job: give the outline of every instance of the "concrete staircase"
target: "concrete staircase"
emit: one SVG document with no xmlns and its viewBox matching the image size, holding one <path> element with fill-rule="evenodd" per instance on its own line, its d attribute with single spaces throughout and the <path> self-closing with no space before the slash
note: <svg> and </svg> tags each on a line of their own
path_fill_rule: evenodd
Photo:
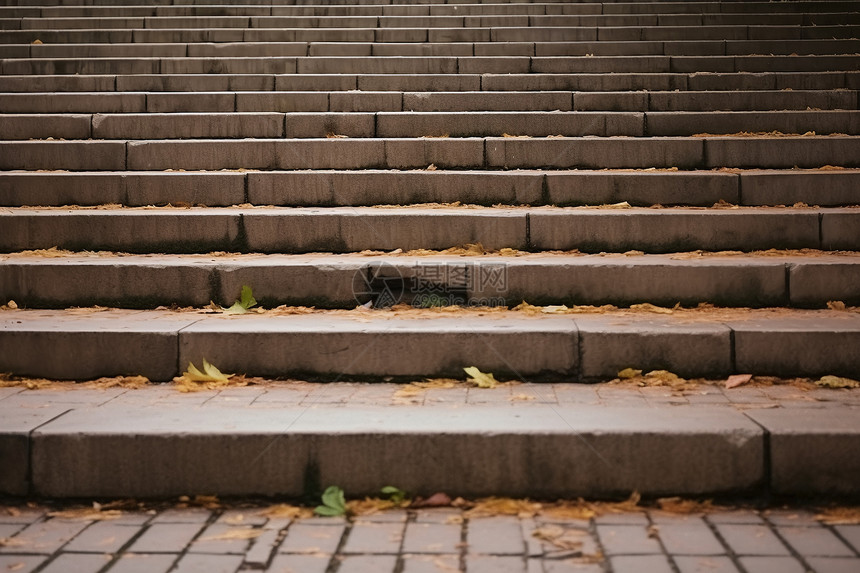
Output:
<svg viewBox="0 0 860 573">
<path fill-rule="evenodd" d="M 0 372 L 73 380 L 128 374 L 165 382 L 205 357 L 226 372 L 331 381 L 462 377 L 466 365 L 512 380 L 564 382 L 606 380 L 623 368 L 666 369 L 685 376 L 721 378 L 738 372 L 787 377 L 860 374 L 860 209 L 860 11 L 856 2 L 841 0 L 768 2 L 641 2 L 316 0 L 84 1 L 0 0 L 0 301 L 14 300 L 18 309 L 0 310 Z M 265 311 L 230 316 L 205 308 L 211 301 L 227 307 L 237 300 L 247 284 Z"/>
</svg>

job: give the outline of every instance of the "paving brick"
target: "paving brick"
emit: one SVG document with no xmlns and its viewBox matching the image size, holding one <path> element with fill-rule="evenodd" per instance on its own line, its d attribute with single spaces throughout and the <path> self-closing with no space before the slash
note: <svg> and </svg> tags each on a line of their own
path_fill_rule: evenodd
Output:
<svg viewBox="0 0 860 573">
<path fill-rule="evenodd" d="M 212 513 L 210 510 L 203 508 L 170 508 L 158 513 L 152 520 L 152 524 L 179 523 L 203 524 L 209 521 Z"/>
<path fill-rule="evenodd" d="M 672 568 L 667 557 L 662 555 L 639 555 L 635 556 L 613 556 L 610 560 L 614 573 L 632 573 L 636 572 L 659 573 L 668 573 L 672 571 Z"/>
<path fill-rule="evenodd" d="M 404 524 L 398 523 L 377 523 L 361 520 L 356 520 L 351 528 L 342 552 L 348 554 L 395 554 L 399 552 L 403 539 Z"/>
<path fill-rule="evenodd" d="M 730 558 L 721 556 L 673 556 L 673 560 L 680 573 L 739 573 L 739 570 Z"/>
<path fill-rule="evenodd" d="M 834 528 L 837 533 L 860 554 L 860 525 L 836 525 Z"/>
<path fill-rule="evenodd" d="M 458 571 L 460 559 L 458 555 L 417 555 L 405 554 L 402 559 L 403 563 L 403 573 L 440 573 L 446 571 Z"/>
<path fill-rule="evenodd" d="M 461 527 L 455 524 L 441 523 L 426 523 L 414 522 L 407 525 L 402 552 L 410 553 L 453 554 L 458 553 L 461 539 Z"/>
<path fill-rule="evenodd" d="M 269 562 L 273 552 L 275 551 L 280 534 L 279 529 L 266 529 L 262 534 L 252 541 L 250 549 L 245 553 L 244 560 L 245 563 L 259 568 L 264 568 Z"/>
<path fill-rule="evenodd" d="M 807 570 L 800 562 L 792 557 L 741 557 L 739 561 L 742 567 L 749 573 L 803 573 Z"/>
<path fill-rule="evenodd" d="M 212 555 L 186 554 L 177 563 L 174 569 L 170 570 L 176 573 L 234 573 L 239 570 L 242 563 L 242 556 L 238 555 Z"/>
<path fill-rule="evenodd" d="M 135 553 L 179 553 L 198 535 L 202 528 L 202 524 L 194 523 L 156 523 L 149 526 L 145 532 L 129 547 L 129 551 Z"/>
<path fill-rule="evenodd" d="M 737 555 L 768 556 L 789 556 L 789 550 L 769 528 L 761 525 L 731 524 L 717 524 L 716 527 L 718 532 L 730 549 Z"/>
<path fill-rule="evenodd" d="M 818 573 L 850 573 L 860 567 L 860 558 L 817 557 L 807 559 L 809 566 Z"/>
<path fill-rule="evenodd" d="M 71 552 L 102 553 L 116 553 L 134 537 L 141 530 L 141 526 L 123 525 L 117 525 L 110 521 L 104 521 L 95 523 L 78 535 L 64 547 L 64 551 Z"/>
<path fill-rule="evenodd" d="M 699 519 L 687 521 L 683 523 L 663 524 L 658 525 L 658 535 L 668 553 L 674 555 L 695 555 L 699 556 L 710 555 L 721 555 L 727 552 L 705 523 Z"/>
<path fill-rule="evenodd" d="M 241 538 L 250 528 L 246 526 L 238 526 L 218 524 L 214 524 L 207 527 L 195 540 L 189 547 L 187 551 L 191 553 L 216 554 L 233 554 L 244 555 L 248 550 L 251 544 L 250 538 L 245 539 Z"/>
<path fill-rule="evenodd" d="M 650 535 L 647 527 L 634 525 L 610 525 L 598 525 L 596 529 L 599 540 L 606 554 L 611 556 L 620 555 L 644 555 L 661 553 L 661 548 L 656 535 Z"/>
<path fill-rule="evenodd" d="M 69 541 L 88 526 L 90 522 L 80 521 L 68 521 L 53 519 L 45 522 L 37 522 L 28 526 L 14 537 L 11 544 L 0 547 L 0 554 L 19 553 L 49 555 L 57 551 Z"/>
<path fill-rule="evenodd" d="M 270 565 L 268 571 L 279 573 L 291 573 L 295 571 L 300 571 L 303 573 L 326 573 L 331 560 L 331 556 L 315 555 L 280 554 L 275 556 Z"/>
<path fill-rule="evenodd" d="M 39 566 L 47 560 L 47 556 L 17 555 L 0 555 L 0 567 L 10 571 L 14 571 L 18 573 L 31 573 L 36 570 Z"/>
<path fill-rule="evenodd" d="M 61 553 L 52 560 L 42 571 L 50 573 L 66 573 L 72 571 L 79 573 L 97 573 L 102 570 L 107 563 L 111 560 L 111 556 L 103 554 L 89 554 Z"/>
<path fill-rule="evenodd" d="M 707 520 L 714 525 L 721 524 L 745 524 L 752 525 L 763 524 L 764 522 L 760 515 L 755 510 L 736 510 L 710 514 L 706 516 Z"/>
<path fill-rule="evenodd" d="M 781 527 L 777 528 L 778 533 L 798 554 L 804 557 L 818 556 L 833 557 L 855 557 L 854 552 L 829 530 L 820 525 L 816 527 Z"/>
<path fill-rule="evenodd" d="M 470 554 L 465 558 L 466 568 L 470 573 L 526 573 L 526 562 L 522 557 L 481 555 L 474 555 Z"/>
<path fill-rule="evenodd" d="M 382 573 L 394 573 L 397 561 L 397 557 L 392 555 L 347 555 L 349 556 L 339 557 L 340 561 L 338 571 L 344 573 L 364 573 L 368 571 L 372 571 Z"/>
<path fill-rule="evenodd" d="M 333 554 L 339 546 L 342 535 L 345 529 L 344 525 L 313 525 L 299 522 L 294 524 L 288 529 L 286 538 L 278 549 L 279 553 L 290 553 Z"/>
</svg>

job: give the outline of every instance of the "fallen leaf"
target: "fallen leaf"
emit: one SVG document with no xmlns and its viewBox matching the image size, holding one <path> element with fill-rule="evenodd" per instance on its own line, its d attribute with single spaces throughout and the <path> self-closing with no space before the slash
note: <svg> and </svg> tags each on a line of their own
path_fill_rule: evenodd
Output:
<svg viewBox="0 0 860 573">
<path fill-rule="evenodd" d="M 617 377 L 621 379 L 629 379 L 641 376 L 642 374 L 642 370 L 635 369 L 631 368 L 626 368 L 618 372 Z"/>
<path fill-rule="evenodd" d="M 829 525 L 851 525 L 860 524 L 860 507 L 831 507 L 820 511 L 819 513 L 815 515 L 815 519 Z"/>
<path fill-rule="evenodd" d="M 123 513 L 121 510 L 101 510 L 91 507 L 86 508 L 72 509 L 49 512 L 48 516 L 58 519 L 68 519 L 94 521 L 111 520 L 121 517 Z"/>
<path fill-rule="evenodd" d="M 669 513 L 680 514 L 703 513 L 716 510 L 711 500 L 700 501 L 684 499 L 680 497 L 659 498 L 656 502 L 661 511 Z"/>
<path fill-rule="evenodd" d="M 522 518 L 533 517 L 539 513 L 542 507 L 540 503 L 532 502 L 527 499 L 518 499 L 494 497 L 490 497 L 477 500 L 471 509 L 467 510 L 466 516 L 471 518 L 481 516 L 508 515 L 516 515 Z"/>
<path fill-rule="evenodd" d="M 679 376 L 673 373 L 666 370 L 653 370 L 644 375 L 647 378 L 668 382 L 679 380 L 680 378 Z"/>
<path fill-rule="evenodd" d="M 263 529 L 241 528 L 232 528 L 220 534 L 201 538 L 201 541 L 241 540 L 245 540 L 254 539 L 260 536 L 264 531 Z"/>
<path fill-rule="evenodd" d="M 203 370 L 202 372 L 195 367 L 193 363 L 190 363 L 187 371 L 183 373 L 183 377 L 195 382 L 212 382 L 227 381 L 234 374 L 223 374 L 218 368 L 211 364 L 205 359 L 203 359 Z"/>
<path fill-rule="evenodd" d="M 827 308 L 833 310 L 842 311 L 846 310 L 846 306 L 844 302 L 840 301 L 827 301 Z M 10 307 L 14 301 L 10 301 Z"/>
<path fill-rule="evenodd" d="M 673 310 L 668 308 L 661 307 L 648 303 L 642 303 L 640 304 L 635 304 L 630 306 L 631 310 L 648 312 L 660 314 L 673 314 Z"/>
<path fill-rule="evenodd" d="M 498 381 L 494 377 L 492 373 L 483 373 L 476 367 L 473 366 L 469 367 L 465 367 L 464 370 L 476 385 L 481 388 L 494 388 L 498 385 Z"/>
<path fill-rule="evenodd" d="M 438 492 L 425 499 L 421 498 L 417 498 L 411 503 L 410 508 L 416 508 L 446 507 L 451 506 L 452 500 L 448 495 L 442 492 Z"/>
<path fill-rule="evenodd" d="M 570 529 L 564 528 L 558 525 L 546 525 L 536 529 L 532 532 L 532 536 L 536 538 L 550 543 L 559 549 L 570 550 L 578 550 L 582 548 L 583 544 L 582 537 L 588 534 L 587 532 L 579 529 Z"/>
<path fill-rule="evenodd" d="M 368 497 L 362 500 L 353 500 L 346 502 L 346 508 L 348 513 L 353 516 L 357 516 L 372 515 L 384 511 L 408 505 L 408 500 L 400 503 L 388 499 L 374 498 Z"/>
<path fill-rule="evenodd" d="M 298 519 L 309 518 L 313 516 L 313 509 L 305 507 L 296 506 L 288 504 L 277 504 L 264 509 L 258 513 L 259 515 L 270 518 L 281 518 Z"/>
<path fill-rule="evenodd" d="M 829 375 L 821 377 L 818 381 L 814 382 L 816 386 L 838 389 L 851 388 L 856 388 L 860 387 L 860 382 L 847 378 Z"/>
<path fill-rule="evenodd" d="M 752 374 L 741 374 L 729 376 L 725 383 L 725 388 L 728 389 L 734 388 L 745 384 L 749 382 L 752 378 Z"/>
</svg>

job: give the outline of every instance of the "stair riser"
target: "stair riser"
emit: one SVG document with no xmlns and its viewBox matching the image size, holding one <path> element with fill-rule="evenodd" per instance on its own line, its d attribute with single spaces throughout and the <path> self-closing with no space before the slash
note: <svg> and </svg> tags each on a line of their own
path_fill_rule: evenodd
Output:
<svg viewBox="0 0 860 573">
<path fill-rule="evenodd" d="M 478 242 L 488 249 L 513 248 L 523 250 L 579 250 L 585 252 L 621 252 L 636 250 L 654 253 L 728 250 L 791 249 L 860 250 L 860 212 L 853 210 L 820 212 L 815 209 L 780 211 L 711 211 L 585 210 L 562 212 L 515 210 L 356 210 L 345 208 L 337 212 L 333 209 L 255 210 L 216 210 L 119 211 L 93 210 L 13 212 L 1 216 L 6 233 L 0 239 L 0 252 L 55 247 L 74 250 L 106 250 L 130 252 L 204 253 L 214 251 L 280 253 L 387 251 L 398 249 L 444 249 Z"/>
<path fill-rule="evenodd" d="M 0 142 L 0 169 L 97 171 L 182 169 L 187 170 L 253 169 L 273 170 L 332 169 L 422 169 L 432 165 L 444 169 L 597 169 L 654 168 L 709 169 L 726 167 L 783 169 L 795 167 L 814 168 L 825 166 L 860 167 L 860 138 L 834 136 L 767 138 L 721 137 L 710 138 L 588 139 L 567 138 L 551 139 L 482 138 L 443 139 L 320 139 L 157 141 L 50 141 Z"/>
<path fill-rule="evenodd" d="M 17 374 L 65 379 L 89 379 L 106 376 L 143 374 L 153 380 L 167 380 L 183 371 L 190 361 L 212 360 L 223 372 L 333 380 L 391 376 L 407 379 L 426 377 L 462 377 L 462 367 L 472 364 L 501 378 L 566 381 L 611 379 L 622 369 L 632 366 L 646 370 L 666 369 L 687 377 L 723 377 L 736 372 L 794 377 L 833 374 L 856 378 L 860 370 L 860 358 L 844 349 L 860 345 L 860 322 L 853 312 L 788 318 L 729 319 L 715 322 L 697 322 L 658 315 L 646 316 L 579 315 L 574 318 L 504 318 L 499 315 L 468 323 L 452 318 L 377 320 L 335 316 L 289 315 L 274 321 L 255 316 L 211 317 L 199 314 L 116 311 L 102 313 L 95 319 L 69 313 L 64 316 L 50 315 L 45 311 L 3 313 L 0 341 L 7 350 L 0 359 L 0 370 Z"/>
<path fill-rule="evenodd" d="M 860 264 L 846 258 L 819 263 L 814 260 L 716 262 L 634 258 L 575 258 L 563 263 L 522 262 L 506 259 L 439 262 L 434 258 L 404 262 L 395 258 L 377 262 L 357 260 L 316 260 L 312 262 L 282 260 L 217 260 L 180 261 L 125 258 L 117 260 L 6 260 L 0 278 L 0 301 L 15 300 L 20 307 L 53 308 L 94 305 L 124 308 L 151 308 L 171 305 L 204 307 L 212 300 L 228 308 L 238 298 L 242 285 L 252 286 L 256 300 L 268 309 L 282 304 L 326 308 L 351 308 L 369 301 L 384 305 L 403 303 L 419 307 L 434 304 L 487 305 L 513 307 L 524 300 L 534 304 L 614 304 L 623 306 L 645 302 L 670 307 L 678 303 L 690 306 L 703 302 L 724 306 L 776 307 L 783 306 L 823 308 L 828 301 L 838 300 L 850 305 L 860 305 Z"/>
</svg>

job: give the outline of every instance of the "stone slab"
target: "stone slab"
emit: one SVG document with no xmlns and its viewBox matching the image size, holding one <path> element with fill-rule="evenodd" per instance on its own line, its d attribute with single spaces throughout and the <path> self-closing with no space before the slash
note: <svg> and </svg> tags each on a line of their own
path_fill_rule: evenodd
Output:
<svg viewBox="0 0 860 573">
<path fill-rule="evenodd" d="M 788 376 L 802 376 L 841 375 L 857 378 L 860 374 L 860 359 L 854 350 L 860 342 L 860 319 L 853 313 L 830 311 L 823 314 L 798 315 L 788 314 L 767 319 L 753 316 L 745 320 L 732 320 L 725 323 L 734 332 L 736 369 L 740 372 Z"/>
<path fill-rule="evenodd" d="M 279 113 L 235 113 L 231 114 L 211 113 L 188 114 L 183 113 L 160 114 L 159 113 L 114 115 L 98 114 L 92 116 L 93 137 L 97 139 L 196 139 L 245 138 L 275 138 L 284 136 L 284 115 Z"/>
<path fill-rule="evenodd" d="M 244 173 L 210 173 L 160 172 L 120 172 L 40 173 L 34 172 L 0 173 L 0 205 L 13 206 L 43 206 L 123 204 L 127 206 L 168 205 L 190 205 L 225 206 L 236 205 L 244 202 Z"/>
<path fill-rule="evenodd" d="M 821 306 L 828 301 L 841 301 L 849 305 L 860 305 L 860 266 L 856 265 L 859 260 L 855 257 L 846 258 L 838 257 L 822 261 L 798 261 L 792 263 L 789 272 L 789 280 L 792 305 L 811 306 Z"/>
<path fill-rule="evenodd" d="M 602 378 L 606 379 L 615 377 L 618 372 L 626 368 L 640 369 L 644 371 L 657 370 L 669 370 L 681 376 L 721 377 L 733 372 L 731 330 L 719 323 L 687 323 L 658 316 L 653 317 L 643 316 L 624 317 L 612 316 L 577 316 L 576 322 L 580 338 L 581 374 L 586 379 Z"/>
<path fill-rule="evenodd" d="M 28 249 L 45 249 L 57 246 L 72 250 L 139 252 L 150 253 L 231 251 L 243 248 L 239 241 L 239 211 L 227 209 L 166 209 L 155 210 L 67 210 L 21 209 L 0 214 L 0 219 L 10 232 L 0 237 L 0 250 L 7 252 Z"/>
<path fill-rule="evenodd" d="M 152 409 L 110 409 L 74 412 L 39 429 L 33 436 L 33 470 L 35 491 L 47 496 L 150 496 L 176 495 L 183 491 L 207 491 L 222 494 L 302 494 L 304 477 L 310 470 L 324 483 L 336 483 L 354 495 L 377 492 L 380 483 L 394 482 L 417 493 L 442 491 L 471 496 L 489 493 L 540 496 L 611 495 L 636 490 L 647 494 L 746 491 L 762 485 L 763 432 L 740 413 L 698 407 L 694 412 L 668 407 L 647 409 L 571 407 L 536 407 L 521 411 L 508 407 L 489 407 L 478 414 L 453 408 L 426 410 L 404 406 L 396 408 L 296 408 L 258 409 L 252 412 L 220 409 L 190 410 L 181 407 Z M 699 454 L 707 446 L 709 457 Z"/>
<path fill-rule="evenodd" d="M 508 376 L 564 375 L 575 372 L 577 365 L 577 335 L 572 320 L 561 318 L 536 321 L 510 318 L 469 323 L 446 317 L 430 321 L 410 318 L 367 322 L 359 317 L 289 315 L 276 321 L 250 316 L 208 320 L 183 329 L 179 341 L 179 364 L 218 356 L 219 368 L 262 375 L 306 375 L 328 379 L 351 378 L 384 374 L 394 376 L 460 376 L 464 365 L 475 365 L 484 370 Z M 527 344 L 535 350 L 527 354 L 516 351 Z"/>
<path fill-rule="evenodd" d="M 846 411 L 837 416 L 823 410 L 751 410 L 746 415 L 762 426 L 769 433 L 770 449 L 769 459 L 772 491 L 777 494 L 806 495 L 810 492 L 827 492 L 833 495 L 853 494 L 856 488 L 856 482 L 853 478 L 860 470 L 860 413 L 854 410 Z"/>
<path fill-rule="evenodd" d="M 44 424 L 64 414 L 69 408 L 61 406 L 47 405 L 37 409 L 4 409 L 3 415 L 0 419 L 0 463 L 4 468 L 0 480 L 0 494 L 14 496 L 27 496 L 30 492 L 30 436 L 33 431 Z"/>
<path fill-rule="evenodd" d="M 130 375 L 142 375 L 157 381 L 168 380 L 177 374 L 177 332 L 197 320 L 196 316 L 185 317 L 162 313 L 113 310 L 89 316 L 85 313 L 40 311 L 7 312 L 0 315 L 0 339 L 5 350 L 0 360 L 0 371 L 58 379 L 93 379 L 101 376 Z"/>
<path fill-rule="evenodd" d="M 441 249 L 473 243 L 481 243 L 487 248 L 526 248 L 526 213 L 521 210 L 494 209 L 490 210 L 420 209 L 329 208 L 325 209 L 297 208 L 247 211 L 243 218 L 249 249 L 256 252 L 356 252 L 368 249 L 382 250 Z"/>
<path fill-rule="evenodd" d="M 847 167 L 860 167 L 860 138 L 848 136 L 768 137 L 754 138 L 728 137 L 704 138 L 706 166 L 710 168 L 732 167 L 760 169 L 764 168 L 789 169 L 793 167 L 810 168 L 817 168 L 828 165 Z"/>
<path fill-rule="evenodd" d="M 91 141 L 0 141 L 0 169 L 9 170 L 80 170 L 109 171 L 124 170 L 126 166 L 125 141 L 110 142 L 89 140 Z"/>
<path fill-rule="evenodd" d="M 536 210 L 529 213 L 531 247 L 543 250 L 563 250 L 578 249 L 584 252 L 622 252 L 633 249 L 648 252 L 681 252 L 703 249 L 712 251 L 727 250 L 748 250 L 779 248 L 819 248 L 819 213 L 815 210 L 707 210 L 677 209 L 655 210 L 634 208 L 630 209 L 583 209 L 561 210 L 555 212 Z M 748 224 L 754 218 L 756 225 Z"/>
<path fill-rule="evenodd" d="M 48 139 L 88 139 L 90 135 L 90 120 L 91 116 L 82 114 L 68 115 L 47 115 L 11 114 L 7 115 L 0 115 L 0 139 L 9 140 Z"/>
<path fill-rule="evenodd" d="M 798 202 L 803 202 L 811 205 L 836 206 L 860 204 L 860 194 L 857 190 L 860 179 L 860 170 L 848 170 L 826 171 L 807 170 L 776 171 L 754 170 L 740 172 L 741 198 L 742 205 L 792 205 Z"/>
<path fill-rule="evenodd" d="M 87 114 L 94 113 L 123 113 L 142 112 L 146 111 L 147 97 L 145 93 L 115 93 L 93 92 L 69 93 L 38 92 L 40 93 L 10 93 L 0 94 L 0 108 L 6 113 L 24 114 L 69 113 Z"/>
<path fill-rule="evenodd" d="M 543 172 L 458 171 L 439 170 L 431 171 L 347 170 L 316 170 L 307 171 L 248 173 L 248 199 L 252 204 L 271 205 L 317 206 L 348 206 L 395 204 L 404 205 L 423 203 L 451 203 L 457 201 L 469 204 L 496 205 L 540 204 L 542 200 Z M 0 174 L 0 186 L 4 180 Z"/>
</svg>

